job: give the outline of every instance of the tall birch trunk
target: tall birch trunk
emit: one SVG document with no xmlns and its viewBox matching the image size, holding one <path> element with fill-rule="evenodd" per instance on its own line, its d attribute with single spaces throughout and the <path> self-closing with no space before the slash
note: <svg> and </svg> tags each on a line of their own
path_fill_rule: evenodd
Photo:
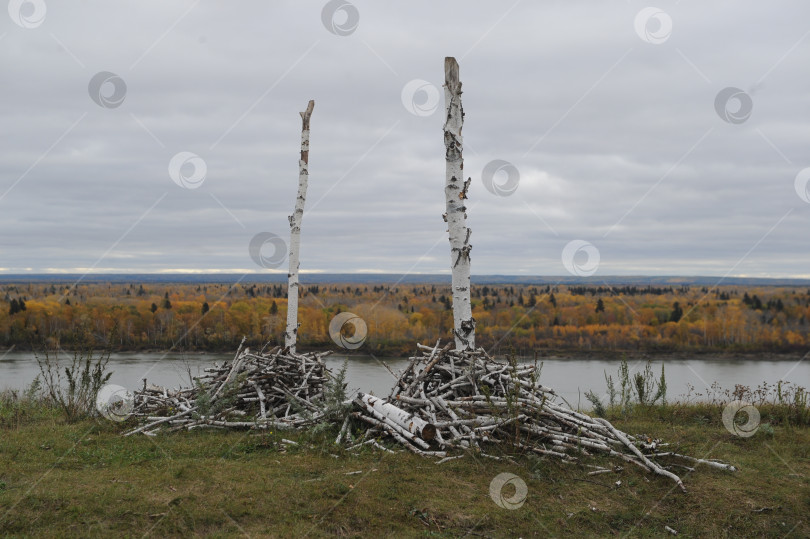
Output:
<svg viewBox="0 0 810 539">
<path fill-rule="evenodd" d="M 471 310 L 470 287 L 470 229 L 466 227 L 466 208 L 464 203 L 471 180 L 463 181 L 463 146 L 462 142 L 463 110 L 461 99 L 461 84 L 459 80 L 459 65 L 454 57 L 445 57 L 445 97 L 446 119 L 444 126 L 444 139 L 446 150 L 446 213 L 444 217 L 448 225 L 449 239 L 451 247 L 451 262 L 455 345 L 457 350 L 475 349 L 475 322 Z"/>
<path fill-rule="evenodd" d="M 301 223 L 304 210 L 308 181 L 309 138 L 310 134 L 310 119 L 314 106 L 314 101 L 310 100 L 305 111 L 300 113 L 302 120 L 301 149 L 299 164 L 299 181 L 298 190 L 294 213 L 289 217 L 290 229 L 290 242 L 288 286 L 287 322 L 285 336 L 285 345 L 291 352 L 295 352 L 298 328 L 298 308 L 299 266 L 300 241 Z"/>
</svg>

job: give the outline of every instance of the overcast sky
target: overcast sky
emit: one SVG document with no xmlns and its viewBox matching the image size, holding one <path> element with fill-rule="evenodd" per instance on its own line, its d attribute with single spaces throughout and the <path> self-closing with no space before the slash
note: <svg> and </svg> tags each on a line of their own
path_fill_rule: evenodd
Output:
<svg viewBox="0 0 810 539">
<path fill-rule="evenodd" d="M 591 2 L 341 2 L 87 1 L 79 3 L 12 0 L 0 19 L 0 273 L 217 271 L 248 272 L 287 271 L 257 266 L 248 249 L 252 238 L 265 231 L 286 238 L 298 180 L 299 114 L 311 98 L 316 102 L 312 120 L 309 191 L 302 229 L 302 270 L 328 272 L 447 272 L 450 259 L 444 221 L 443 59 L 456 56 L 463 85 L 465 171 L 472 179 L 468 209 L 474 274 L 688 275 L 810 277 L 810 170 L 810 75 L 810 5 L 805 2 L 659 2 L 656 9 L 635 1 Z M 495 160 L 508 163 L 486 188 L 485 167 Z M 277 261 L 269 243 L 262 254 Z"/>
</svg>

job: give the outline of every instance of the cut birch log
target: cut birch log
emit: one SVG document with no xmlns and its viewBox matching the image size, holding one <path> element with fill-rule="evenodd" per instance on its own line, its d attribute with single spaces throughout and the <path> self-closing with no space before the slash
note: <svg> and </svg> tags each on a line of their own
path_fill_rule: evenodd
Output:
<svg viewBox="0 0 810 539">
<path fill-rule="evenodd" d="M 434 439 L 436 434 L 436 427 L 424 420 L 399 408 L 392 404 L 386 402 L 380 398 L 360 392 L 357 396 L 357 401 L 367 410 L 373 410 L 377 412 L 406 430 L 412 434 L 418 436 L 423 440 L 430 441 Z"/>
<path fill-rule="evenodd" d="M 304 211 L 308 182 L 309 149 L 310 137 L 310 119 L 314 106 L 314 101 L 310 100 L 305 111 L 300 113 L 302 120 L 301 147 L 299 163 L 299 179 L 298 190 L 294 212 L 289 218 L 290 228 L 290 244 L 288 282 L 288 293 L 287 322 L 285 334 L 285 346 L 294 353 L 296 345 L 298 328 L 298 301 L 300 240 L 302 216 Z"/>
<path fill-rule="evenodd" d="M 470 182 L 463 179 L 463 147 L 462 130 L 464 115 L 461 99 L 461 86 L 458 62 L 452 57 L 445 57 L 445 81 L 444 88 L 446 117 L 444 127 L 444 141 L 446 153 L 446 175 L 445 188 L 446 210 L 444 218 L 448 225 L 451 264 L 455 347 L 458 350 L 475 349 L 475 321 L 472 315 L 470 293 L 470 251 L 472 247 L 469 242 L 471 230 L 466 226 L 466 208 L 465 203 Z"/>
</svg>

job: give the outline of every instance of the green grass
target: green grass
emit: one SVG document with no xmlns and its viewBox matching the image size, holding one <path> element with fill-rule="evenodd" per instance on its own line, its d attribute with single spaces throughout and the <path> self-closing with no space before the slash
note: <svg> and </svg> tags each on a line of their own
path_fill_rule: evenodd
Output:
<svg viewBox="0 0 810 539">
<path fill-rule="evenodd" d="M 330 444 L 330 437 L 282 433 L 300 443 L 285 450 L 279 433 L 256 435 L 244 432 L 195 431 L 151 438 L 120 436 L 125 426 L 91 419 L 67 425 L 55 411 L 33 406 L 9 420 L 7 406 L 0 409 L 0 536 L 190 536 L 376 536 L 421 537 L 493 536 L 497 537 L 598 536 L 666 537 L 665 525 L 675 529 L 681 537 L 807 537 L 810 530 L 810 429 L 777 422 L 750 438 L 733 437 L 722 425 L 718 406 L 698 405 L 635 409 L 631 418 L 611 417 L 616 426 L 632 434 L 646 434 L 676 444 L 679 451 L 698 457 L 723 459 L 741 468 L 736 474 L 700 467 L 694 472 L 674 469 L 683 479 L 689 492 L 681 493 L 670 480 L 648 474 L 632 465 L 596 456 L 576 464 L 564 464 L 554 459 L 517 456 L 514 463 L 470 455 L 441 465 L 408 453 L 389 454 L 367 449 L 354 456 Z M 501 472 L 513 473 L 525 481 L 529 490 L 525 504 L 517 510 L 500 509 L 489 496 L 490 481 Z M 618 473 L 589 476 L 585 464 L 624 465 Z M 769 423 L 772 414 L 764 409 L 762 422 Z"/>
</svg>

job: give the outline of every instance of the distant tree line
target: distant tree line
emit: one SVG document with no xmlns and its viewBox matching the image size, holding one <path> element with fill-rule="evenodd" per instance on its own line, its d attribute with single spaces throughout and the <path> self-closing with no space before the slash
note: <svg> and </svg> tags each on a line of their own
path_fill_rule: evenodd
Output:
<svg viewBox="0 0 810 539">
<path fill-rule="evenodd" d="M 582 352 L 605 351 L 785 352 L 806 350 L 809 345 L 810 289 L 783 287 L 556 286 L 488 285 L 473 287 L 472 306 L 477 325 L 477 342 L 496 353 L 515 352 L 526 355 L 556 351 Z M 236 346 L 244 335 L 251 346 L 280 342 L 286 318 L 286 286 L 254 283 L 227 284 L 89 283 L 68 284 L 12 284 L 0 286 L 0 347 L 30 347 L 62 340 L 78 327 L 88 325 L 101 335 L 115 328 L 117 349 L 229 350 Z M 301 286 L 300 347 L 323 350 L 334 346 L 328 334 L 329 322 L 338 312 L 351 311 L 365 319 L 369 332 L 363 350 L 386 355 L 411 354 L 416 342 L 429 343 L 449 337 L 452 325 L 452 295 L 447 285 L 372 285 L 315 284 Z"/>
</svg>

